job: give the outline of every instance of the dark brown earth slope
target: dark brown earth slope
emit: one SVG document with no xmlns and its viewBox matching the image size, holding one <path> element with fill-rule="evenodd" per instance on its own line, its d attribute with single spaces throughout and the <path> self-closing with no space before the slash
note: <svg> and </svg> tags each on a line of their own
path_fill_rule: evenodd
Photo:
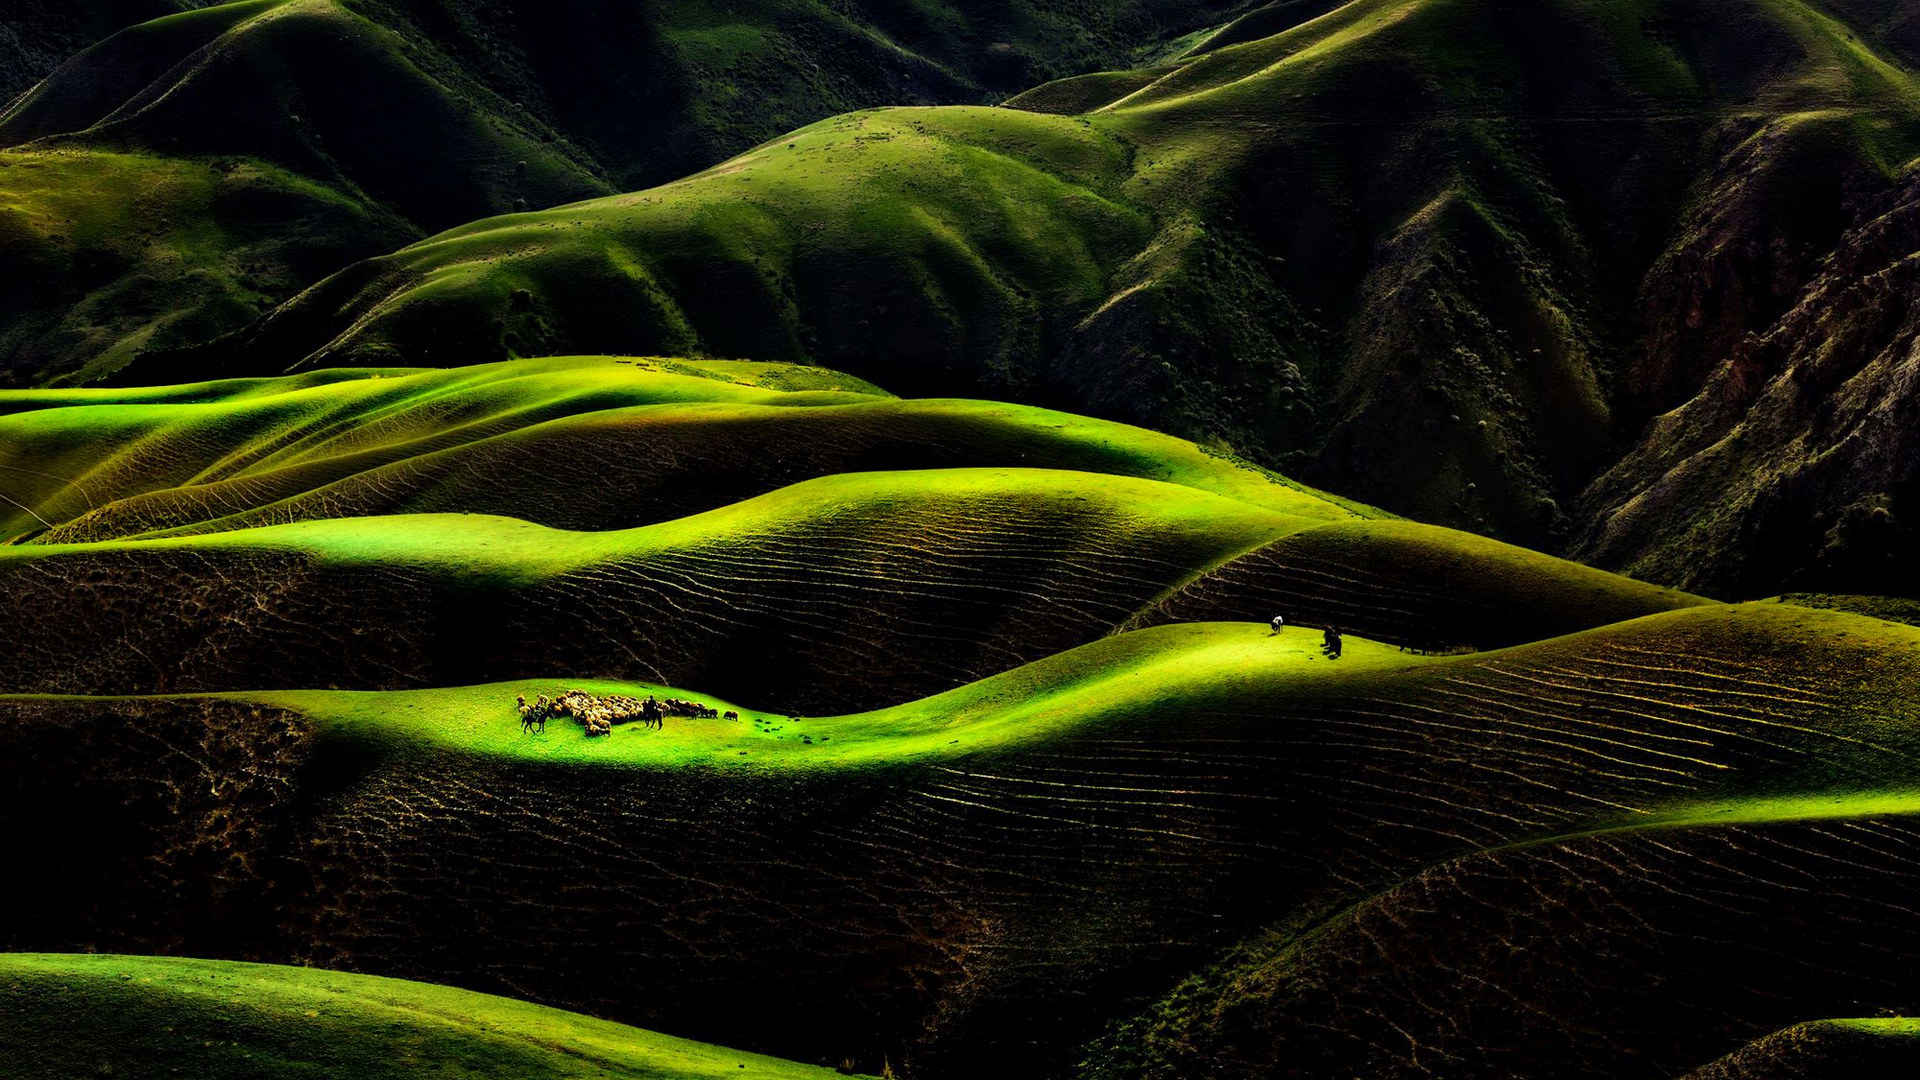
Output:
<svg viewBox="0 0 1920 1080">
<path fill-rule="evenodd" d="M 1647 577 L 1727 595 L 1750 595 L 1786 588 L 1913 594 L 1920 591 L 1920 571 L 1911 560 L 1920 508 L 1920 381 L 1920 327 L 1910 301 L 1920 280 L 1920 188 L 1911 182 L 1876 201 L 1804 282 L 1789 291 L 1783 312 L 1754 331 L 1700 354 L 1717 360 L 1697 394 L 1655 421 L 1637 447 L 1599 479 L 1583 499 L 1584 515 L 1592 522 L 1575 549 L 1582 557 Z"/>
</svg>

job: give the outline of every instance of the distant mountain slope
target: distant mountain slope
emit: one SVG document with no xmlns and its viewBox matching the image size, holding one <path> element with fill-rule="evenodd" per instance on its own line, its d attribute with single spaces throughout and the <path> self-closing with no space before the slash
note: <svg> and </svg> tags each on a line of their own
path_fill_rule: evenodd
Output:
<svg viewBox="0 0 1920 1080">
<path fill-rule="evenodd" d="M 1821 272 L 1830 251 L 1897 199 L 1920 143 L 1920 100 L 1897 12 L 1862 3 L 1828 8 L 1784 0 L 1660 0 L 1635 9 L 1562 0 L 1358 0 L 1333 8 L 1281 4 L 1247 16 L 1267 35 L 1178 55 L 1154 68 L 1074 79 L 1013 98 L 1021 109 L 1085 113 L 1044 124 L 1013 110 L 865 112 L 810 127 L 678 184 L 533 215 L 478 223 L 346 271 L 219 348 L 153 360 L 149 380 L 315 363 L 463 362 L 508 351 L 693 351 L 833 365 L 912 393 L 982 393 L 1055 404 L 1225 442 L 1250 456 L 1401 512 L 1551 548 L 1604 525 L 1615 497 L 1581 492 L 1629 448 L 1651 418 L 1697 394 L 1731 350 L 1784 315 Z M 1693 559 L 1687 580 L 1740 591 L 1774 591 L 1725 572 L 1731 544 Z M 1615 566 L 1643 558 L 1637 549 L 1586 547 Z M 1865 464 L 1848 482 L 1867 493 L 1886 486 Z M 1011 208 L 1046 207 L 1041 222 Z"/>
<path fill-rule="evenodd" d="M 255 159 L 178 157 L 66 147 L 34 150 L 0 150 L 0 385 L 31 375 L 94 376 L 117 369 L 143 350 L 203 341 L 259 315 L 308 283 L 358 256 L 415 235 L 416 230 L 376 204 Z"/>
<path fill-rule="evenodd" d="M 5 21 L 0 21 L 0 107 L 29 88 L 77 52 L 126 26 L 206 4 L 207 0 L 97 0 L 87 3 L 74 3 L 69 0 L 11 0 Z"/>
<path fill-rule="evenodd" d="M 328 229 L 288 208 L 256 211 L 287 241 L 289 252 L 244 253 L 262 272 L 249 287 L 212 274 L 171 280 L 170 295 L 203 317 L 162 328 L 63 306 L 38 294 L 0 350 L 0 383 L 95 378 L 124 364 L 127 350 L 193 343 L 245 322 L 258 295 L 277 301 L 344 263 L 479 217 L 537 208 L 674 179 L 801 124 L 856 106 L 907 102 L 982 103 L 1059 74 L 1125 62 L 1135 49 L 1227 17 L 1243 0 L 1142 0 L 1072 7 L 951 0 L 926 5 L 760 0 L 735 5 L 595 0 L 249 0 L 210 7 L 185 0 L 125 0 L 83 12 L 34 7 L 0 31 L 0 62 L 16 34 L 22 69 L 46 75 L 37 85 L 0 91 L 0 145 L 167 156 L 170 170 L 236 161 L 287 169 L 384 218 L 376 234 Z M 83 262 L 112 263 L 115 252 L 104 246 L 8 235 L 7 260 L 47 272 L 64 252 Z M 95 190 L 101 213 L 202 216 L 203 208 L 133 191 Z M 57 272 L 41 289 L 69 297 L 139 284 L 137 269 L 120 278 L 98 267 Z M 83 34 L 118 31 L 55 68 L 32 59 Z M 166 16 L 126 27 L 107 21 L 120 14 Z M 80 231 L 76 220 L 54 217 L 43 232 Z M 0 172 L 0 213 L 14 193 Z"/>
<path fill-rule="evenodd" d="M 17 145 L 33 141 L 133 149 L 182 156 L 250 156 L 270 161 L 334 188 L 364 195 L 428 232 L 521 205 L 544 205 L 611 192 L 612 187 L 526 120 L 511 117 L 504 105 L 437 78 L 408 57 L 415 44 L 333 0 L 244 0 L 133 26 L 70 61 L 0 115 L 0 144 Z"/>
<path fill-rule="evenodd" d="M 1920 178 L 1910 177 L 1895 194 L 1875 202 L 1869 219 L 1847 231 L 1809 279 L 1782 298 L 1787 307 L 1767 326 L 1706 355 L 1713 363 L 1696 395 L 1654 421 L 1638 444 L 1583 496 L 1583 515 L 1590 523 L 1574 549 L 1583 557 L 1652 578 L 1732 596 L 1794 588 L 1920 596 L 1920 569 L 1911 558 L 1920 537 L 1920 326 L 1911 301 L 1920 285 Z"/>
</svg>

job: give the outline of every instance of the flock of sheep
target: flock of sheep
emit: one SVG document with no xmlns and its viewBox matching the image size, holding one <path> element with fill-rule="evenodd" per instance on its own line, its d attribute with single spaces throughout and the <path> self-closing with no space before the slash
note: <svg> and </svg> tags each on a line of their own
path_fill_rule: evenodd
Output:
<svg viewBox="0 0 1920 1080">
<path fill-rule="evenodd" d="M 544 732 L 546 720 L 552 716 L 570 717 L 581 722 L 588 737 L 608 735 L 615 724 L 638 720 L 643 726 L 662 729 L 668 715 L 695 718 L 713 718 L 722 715 L 715 709 L 700 702 L 676 698 L 658 699 L 650 694 L 644 701 L 627 695 L 595 695 L 570 688 L 555 700 L 540 694 L 531 705 L 522 694 L 516 697 L 516 706 L 521 718 L 523 732 Z M 730 710 L 723 715 L 726 720 L 739 720 L 738 712 Z"/>
</svg>

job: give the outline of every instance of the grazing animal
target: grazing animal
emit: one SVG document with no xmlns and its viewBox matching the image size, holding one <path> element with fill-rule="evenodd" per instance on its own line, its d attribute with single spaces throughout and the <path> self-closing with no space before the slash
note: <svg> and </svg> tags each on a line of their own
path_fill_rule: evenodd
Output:
<svg viewBox="0 0 1920 1080">
<path fill-rule="evenodd" d="M 540 698 L 537 704 L 529 705 L 523 695 L 516 695 L 516 706 L 521 718 L 523 734 L 535 732 L 544 733 L 546 718 L 548 710 L 544 696 Z"/>
<path fill-rule="evenodd" d="M 733 710 L 728 710 L 723 714 L 723 718 L 730 721 L 736 721 L 740 719 L 738 712 Z"/>
</svg>

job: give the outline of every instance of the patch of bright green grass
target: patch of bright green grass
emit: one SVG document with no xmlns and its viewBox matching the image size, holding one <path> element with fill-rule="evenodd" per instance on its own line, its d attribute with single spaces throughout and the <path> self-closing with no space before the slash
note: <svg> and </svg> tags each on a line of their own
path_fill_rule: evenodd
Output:
<svg viewBox="0 0 1920 1080">
<path fill-rule="evenodd" d="M 1234 622 L 1165 626 L 1116 636 L 922 700 L 847 716 L 794 718 L 671 687 L 597 680 L 524 680 L 480 686 L 394 692 L 292 691 L 219 695 L 299 711 L 328 736 L 390 746 L 425 745 L 458 752 L 536 761 L 643 767 L 838 769 L 897 765 L 917 760 L 975 754 L 1190 710 L 1211 697 L 1285 693 L 1333 678 L 1355 680 L 1438 662 L 1350 636 L 1338 662 L 1321 655 L 1318 634 L 1307 630 L 1272 637 L 1265 627 Z M 543 737 L 522 735 L 514 705 L 516 695 L 556 697 L 567 689 L 636 696 L 689 697 L 741 714 L 739 721 L 669 717 L 661 732 L 623 724 L 610 736 L 589 740 L 575 721 L 554 719 Z"/>
<path fill-rule="evenodd" d="M 832 475 L 804 482 L 708 512 L 640 528 L 576 533 L 488 515 L 428 514 L 318 520 L 201 535 L 83 544 L 28 545 L 0 548 L 0 561 L 35 559 L 68 553 L 126 550 L 251 550 L 297 553 L 340 564 L 404 565 L 439 572 L 464 581 L 531 581 L 598 562 L 688 546 L 734 542 L 757 535 L 779 534 L 802 522 L 827 518 L 855 521 L 902 514 L 927 522 L 954 522 L 1007 505 L 1037 507 L 1076 502 L 1099 512 L 1115 539 L 1147 530 L 1180 536 L 1225 558 L 1315 523 L 1189 488 L 1127 477 L 1038 469 L 950 469 Z"/>
<path fill-rule="evenodd" d="M 1920 1017 L 1873 1017 L 1871 1018 L 1858 1018 L 1838 1019 L 1827 1022 L 1855 1030 L 1873 1034 L 1908 1037 L 1920 1036 Z"/>
<path fill-rule="evenodd" d="M 410 466 L 433 455 L 463 454 L 475 476 L 488 474 L 488 455 L 531 441 L 556 439 L 585 425 L 676 418 L 705 427 L 722 455 L 731 429 L 780 422 L 793 439 L 888 438 L 891 431 L 918 432 L 959 460 L 1065 468 L 1165 481 L 1288 514 L 1331 520 L 1378 513 L 1145 429 L 1026 406 L 967 400 L 898 401 L 855 376 L 798 365 L 656 358 L 560 357 L 448 369 L 324 369 L 276 379 L 243 379 L 154 388 L 0 391 L 0 491 L 14 504 L 0 504 L 0 536 L 30 533 L 121 499 L 172 488 L 305 469 L 295 493 L 380 469 L 373 482 L 404 487 Z M 806 431 L 790 427 L 793 410 L 807 412 Z"/>
<path fill-rule="evenodd" d="M 658 1034 L 549 1007 L 432 984 L 298 967 L 162 957 L 79 954 L 0 954 L 0 1043 L 9 1049 L 6 1075 L 24 1080 L 63 1080 L 83 1076 L 190 1076 L 202 1080 L 315 1080 L 352 1077 L 356 1080 L 595 1078 L 643 1080 L 717 1080 L 724 1078 L 826 1080 L 834 1071 Z"/>
<path fill-rule="evenodd" d="M 1695 794 L 1625 816 L 1593 803 L 1590 832 L 1920 813 L 1920 777 L 1887 776 L 1879 787 L 1833 786 L 1821 773 L 1853 753 L 1876 760 L 1890 748 L 1920 752 L 1912 705 L 1920 690 L 1906 655 L 1920 646 L 1920 630 L 1842 614 L 1756 603 L 1695 608 L 1650 616 L 1546 641 L 1464 656 L 1420 656 L 1349 634 L 1337 661 L 1322 654 L 1320 632 L 1300 626 L 1273 635 L 1263 624 L 1181 623 L 1122 633 L 929 697 L 852 715 L 799 718 L 758 709 L 693 689 L 595 679 L 528 679 L 483 685 L 399 691 L 287 690 L 188 695 L 284 707 L 307 717 L 323 736 L 394 749 L 423 746 L 459 753 L 519 760 L 652 768 L 867 768 L 986 753 L 1069 736 L 1163 732 L 1180 718 L 1245 715 L 1290 700 L 1414 699 L 1488 665 L 1503 668 L 1607 654 L 1616 642 L 1654 652 L 1707 635 L 1720 646 L 1749 648 L 1751 659 L 1771 655 L 1784 676 L 1845 677 L 1856 685 L 1832 699 L 1832 717 L 1815 726 L 1725 715 L 1711 706 L 1694 706 L 1703 724 L 1735 723 L 1736 736 L 1788 743 L 1816 736 L 1830 746 L 1814 768 L 1774 777 L 1708 769 L 1692 786 Z M 741 719 L 669 717 L 661 732 L 623 724 L 610 736 L 590 740 L 573 720 L 553 719 L 544 736 L 523 735 L 514 705 L 515 695 L 556 697 L 568 689 L 637 696 L 692 697 Z M 1593 689 L 1612 696 L 1656 693 L 1642 673 Z M 1729 691 L 1754 699 L 1753 684 L 1729 683 Z M 1858 667 L 1870 655 L 1878 673 Z M 1182 726 L 1182 738 L 1204 734 Z"/>
</svg>

